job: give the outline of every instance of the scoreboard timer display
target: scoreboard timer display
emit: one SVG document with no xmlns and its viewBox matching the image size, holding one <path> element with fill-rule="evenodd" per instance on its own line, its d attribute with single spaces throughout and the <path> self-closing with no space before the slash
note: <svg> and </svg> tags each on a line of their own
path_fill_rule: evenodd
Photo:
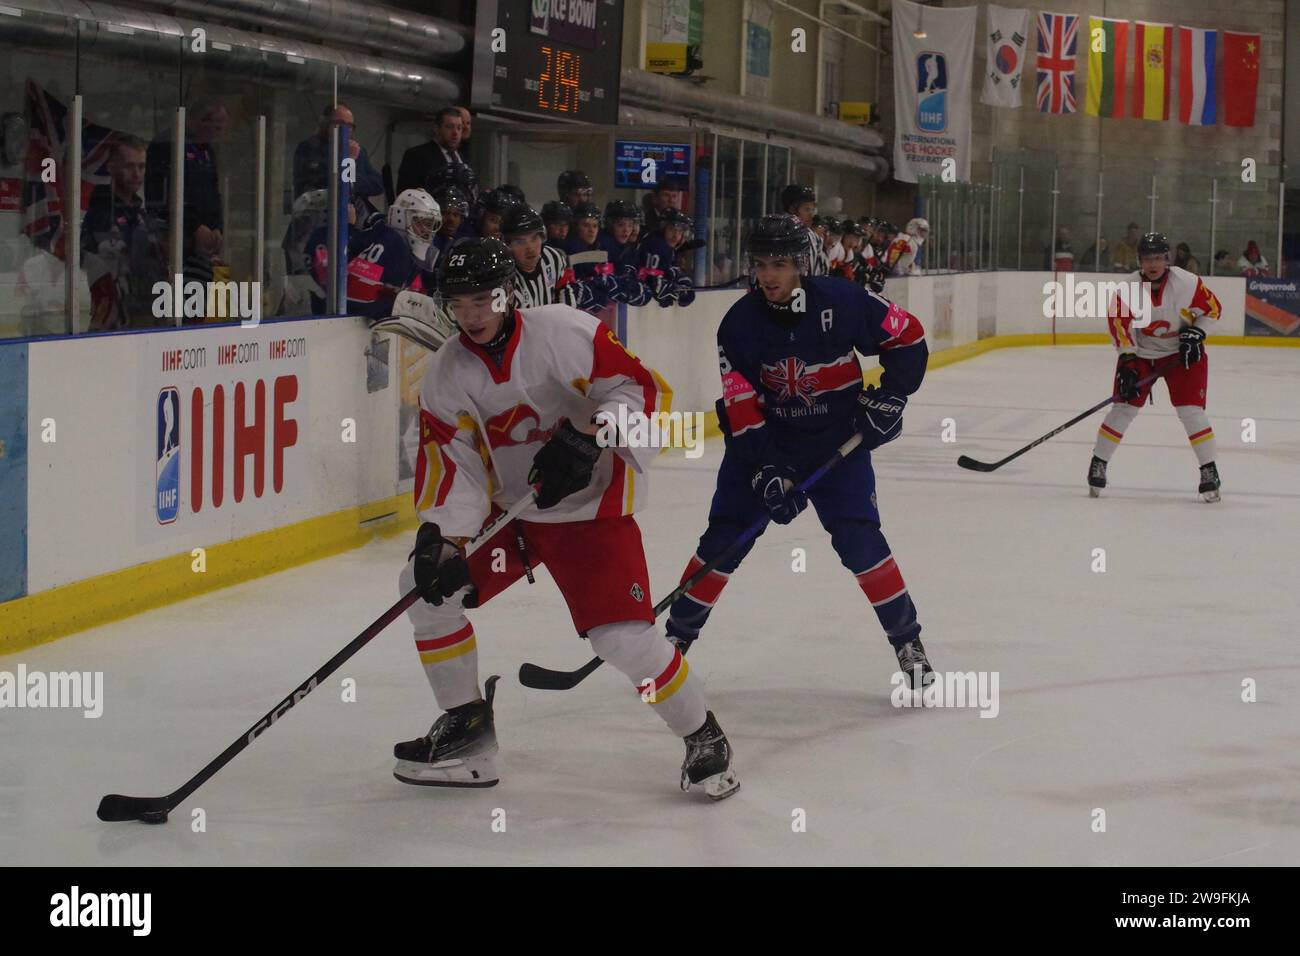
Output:
<svg viewBox="0 0 1300 956">
<path fill-rule="evenodd" d="M 490 0 L 478 3 L 471 102 L 475 108 L 573 122 L 616 124 L 618 116 L 623 12 L 623 0 Z"/>
</svg>

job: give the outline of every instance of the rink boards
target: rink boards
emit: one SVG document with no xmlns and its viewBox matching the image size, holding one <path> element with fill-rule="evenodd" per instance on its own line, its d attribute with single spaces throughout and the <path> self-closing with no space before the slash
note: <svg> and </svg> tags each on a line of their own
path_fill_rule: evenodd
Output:
<svg viewBox="0 0 1300 956">
<path fill-rule="evenodd" d="M 428 355 L 394 337 L 373 335 L 355 319 L 300 319 L 243 327 L 235 325 L 0 343 L 0 443 L 0 654 L 356 546 L 376 535 L 403 529 L 413 520 L 409 491 L 415 444 L 414 393 Z M 1104 342 L 1106 325 L 1100 319 L 1044 317 L 1043 288 L 1052 273 L 979 273 L 919 277 L 890 283 L 889 295 L 923 320 L 936 366 L 1005 346 Z M 738 291 L 701 292 L 691 308 L 620 308 L 616 326 L 627 344 L 672 384 L 674 410 L 711 412 L 718 392 L 715 332 Z M 1245 280 L 1207 278 L 1225 310 L 1214 338 L 1254 344 L 1295 344 L 1290 340 L 1244 335 Z"/>
</svg>

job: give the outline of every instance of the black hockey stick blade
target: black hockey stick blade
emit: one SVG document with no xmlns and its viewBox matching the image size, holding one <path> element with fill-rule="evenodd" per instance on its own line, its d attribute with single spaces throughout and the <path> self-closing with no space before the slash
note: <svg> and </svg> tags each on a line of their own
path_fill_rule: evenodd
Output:
<svg viewBox="0 0 1300 956">
<path fill-rule="evenodd" d="M 990 472 L 996 469 L 1001 464 L 1000 462 L 992 463 L 982 462 L 969 457 L 965 455 L 961 455 L 958 460 L 958 465 L 963 468 L 976 471 L 985 472 Z"/>
<path fill-rule="evenodd" d="M 138 821 L 155 824 L 167 822 L 169 812 L 174 808 L 167 797 L 135 797 L 116 794 L 108 794 L 101 799 L 96 815 L 101 821 L 110 822 Z"/>
<path fill-rule="evenodd" d="M 520 666 L 519 680 L 522 685 L 535 689 L 568 690 L 575 686 L 597 669 L 603 661 L 598 657 L 593 657 L 588 663 L 574 671 L 560 671 L 552 670 L 527 662 Z"/>
</svg>

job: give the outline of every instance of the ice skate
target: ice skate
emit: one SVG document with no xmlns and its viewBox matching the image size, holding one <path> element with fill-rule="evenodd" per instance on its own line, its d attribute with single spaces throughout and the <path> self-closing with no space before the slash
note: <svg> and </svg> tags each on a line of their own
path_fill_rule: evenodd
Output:
<svg viewBox="0 0 1300 956">
<path fill-rule="evenodd" d="M 485 700 L 472 702 L 452 709 L 439 717 L 426 736 L 394 745 L 394 755 L 398 760 L 393 772 L 398 781 L 414 785 L 450 787 L 491 787 L 499 782 L 494 759 L 498 749 L 492 706 L 497 676 L 491 676 L 485 682 Z"/>
<path fill-rule="evenodd" d="M 1220 489 L 1221 483 L 1215 462 L 1210 462 L 1200 467 L 1200 482 L 1198 490 L 1202 500 L 1208 503 L 1220 502 Z"/>
<path fill-rule="evenodd" d="M 1106 486 L 1107 480 L 1106 476 L 1107 462 L 1094 455 L 1091 460 L 1088 475 L 1089 495 L 1094 498 L 1099 497 L 1102 489 Z"/>
<path fill-rule="evenodd" d="M 682 766 L 681 789 L 688 792 L 695 788 L 702 789 L 711 800 L 718 801 L 732 795 L 739 789 L 739 782 L 734 768 L 730 744 L 710 710 L 700 729 L 684 738 L 688 750 Z"/>
<path fill-rule="evenodd" d="M 912 690 L 919 692 L 934 681 L 935 676 L 919 637 L 895 647 L 900 671 L 908 676 Z"/>
</svg>

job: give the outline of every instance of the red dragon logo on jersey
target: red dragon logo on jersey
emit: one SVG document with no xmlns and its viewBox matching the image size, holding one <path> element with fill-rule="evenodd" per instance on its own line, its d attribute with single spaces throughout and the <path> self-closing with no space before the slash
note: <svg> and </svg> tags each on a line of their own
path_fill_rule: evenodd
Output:
<svg viewBox="0 0 1300 956">
<path fill-rule="evenodd" d="M 555 429 L 540 429 L 540 414 L 527 404 L 520 403 L 486 420 L 486 440 L 490 448 L 495 449 L 549 440 Z"/>
<path fill-rule="evenodd" d="M 817 374 L 805 374 L 806 364 L 801 359 L 790 357 L 771 365 L 763 364 L 760 375 L 762 384 L 776 395 L 777 399 L 783 402 L 797 398 L 810 407 L 814 404 L 813 393 L 821 386 Z"/>
</svg>

